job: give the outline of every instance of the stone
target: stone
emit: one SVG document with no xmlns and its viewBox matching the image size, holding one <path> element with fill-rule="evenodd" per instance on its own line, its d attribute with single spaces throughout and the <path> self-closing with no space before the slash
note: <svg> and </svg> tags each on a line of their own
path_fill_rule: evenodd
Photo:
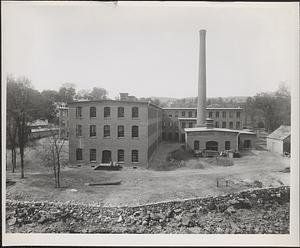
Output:
<svg viewBox="0 0 300 248">
<path fill-rule="evenodd" d="M 120 215 L 117 221 L 119 223 L 121 223 L 123 220 L 122 215 Z"/>
<path fill-rule="evenodd" d="M 235 208 L 233 206 L 229 206 L 224 212 L 226 214 L 230 215 L 236 212 Z"/>
<path fill-rule="evenodd" d="M 178 214 L 182 212 L 182 209 L 178 208 L 179 209 L 175 209 L 174 212 L 176 214 Z"/>
<path fill-rule="evenodd" d="M 181 220 L 182 224 L 182 225 L 187 226 L 189 226 L 191 222 L 191 217 L 186 215 L 184 215 Z"/>
<path fill-rule="evenodd" d="M 196 234 L 200 234 L 202 229 L 199 227 L 191 227 L 187 229 L 192 233 Z"/>
<path fill-rule="evenodd" d="M 12 218 L 7 221 L 7 222 L 9 226 L 15 225 L 17 221 L 18 220 L 14 217 Z"/>
<path fill-rule="evenodd" d="M 223 229 L 219 227 L 216 228 L 216 233 L 223 233 Z"/>
</svg>

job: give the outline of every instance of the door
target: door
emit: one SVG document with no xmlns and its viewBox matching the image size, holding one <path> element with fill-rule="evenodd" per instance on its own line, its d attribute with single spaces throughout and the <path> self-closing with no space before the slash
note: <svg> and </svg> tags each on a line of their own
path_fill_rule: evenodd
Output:
<svg viewBox="0 0 300 248">
<path fill-rule="evenodd" d="M 110 163 L 111 161 L 111 151 L 107 150 L 103 150 L 105 151 L 102 151 L 102 163 Z"/>
</svg>

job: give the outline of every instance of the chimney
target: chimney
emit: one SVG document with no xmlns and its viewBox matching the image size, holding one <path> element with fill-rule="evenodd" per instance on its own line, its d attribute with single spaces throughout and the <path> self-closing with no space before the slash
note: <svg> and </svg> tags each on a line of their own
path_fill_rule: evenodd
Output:
<svg viewBox="0 0 300 248">
<path fill-rule="evenodd" d="M 206 36 L 206 30 L 201 30 L 199 31 L 200 35 L 200 39 L 199 60 L 199 65 L 198 86 L 198 94 L 197 115 L 197 122 L 196 126 L 199 127 L 205 127 L 206 125 L 206 46 L 205 42 Z"/>
</svg>

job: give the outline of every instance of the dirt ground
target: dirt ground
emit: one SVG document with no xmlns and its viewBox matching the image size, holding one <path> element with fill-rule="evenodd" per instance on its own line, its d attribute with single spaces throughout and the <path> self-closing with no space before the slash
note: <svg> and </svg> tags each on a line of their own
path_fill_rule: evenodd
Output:
<svg viewBox="0 0 300 248">
<path fill-rule="evenodd" d="M 39 155 L 41 151 L 41 146 L 46 140 L 42 139 L 26 151 L 25 179 L 20 179 L 19 161 L 16 173 L 11 173 L 10 153 L 7 154 L 7 178 L 16 182 L 15 184 L 7 187 L 7 198 L 12 199 L 28 201 L 32 200 L 65 201 L 94 204 L 102 206 L 131 206 L 164 201 L 221 195 L 249 188 L 289 185 L 290 181 L 290 173 L 281 172 L 284 168 L 289 167 L 289 159 L 279 155 L 275 155 L 263 149 L 243 152 L 241 158 L 235 158 L 233 166 L 224 167 L 212 165 L 204 159 L 190 159 L 184 167 L 169 171 L 160 171 L 142 168 L 124 168 L 120 171 L 96 171 L 89 167 L 77 168 L 65 167 L 61 173 L 61 189 L 55 188 L 52 171 L 44 166 Z M 159 151 L 155 154 L 156 158 L 151 159 L 152 164 L 161 160 L 161 155 L 181 145 L 178 144 L 162 144 Z M 93 182 L 114 181 L 121 180 L 121 185 L 99 186 L 87 186 L 84 184 Z M 199 164 L 204 165 L 200 170 Z"/>
</svg>

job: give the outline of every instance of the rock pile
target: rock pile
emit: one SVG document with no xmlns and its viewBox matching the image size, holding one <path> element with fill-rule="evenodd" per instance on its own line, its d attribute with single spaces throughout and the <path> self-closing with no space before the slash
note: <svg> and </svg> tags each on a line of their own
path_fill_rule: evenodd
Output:
<svg viewBox="0 0 300 248">
<path fill-rule="evenodd" d="M 6 208 L 6 228 L 7 232 L 34 232 L 47 233 L 51 232 L 62 233 L 228 233 L 289 233 L 289 196 L 290 188 L 286 186 L 277 188 L 259 189 L 245 191 L 229 195 L 181 201 L 166 202 L 133 207 L 105 207 L 86 205 L 79 205 L 70 203 L 30 202 L 7 201 Z"/>
</svg>

